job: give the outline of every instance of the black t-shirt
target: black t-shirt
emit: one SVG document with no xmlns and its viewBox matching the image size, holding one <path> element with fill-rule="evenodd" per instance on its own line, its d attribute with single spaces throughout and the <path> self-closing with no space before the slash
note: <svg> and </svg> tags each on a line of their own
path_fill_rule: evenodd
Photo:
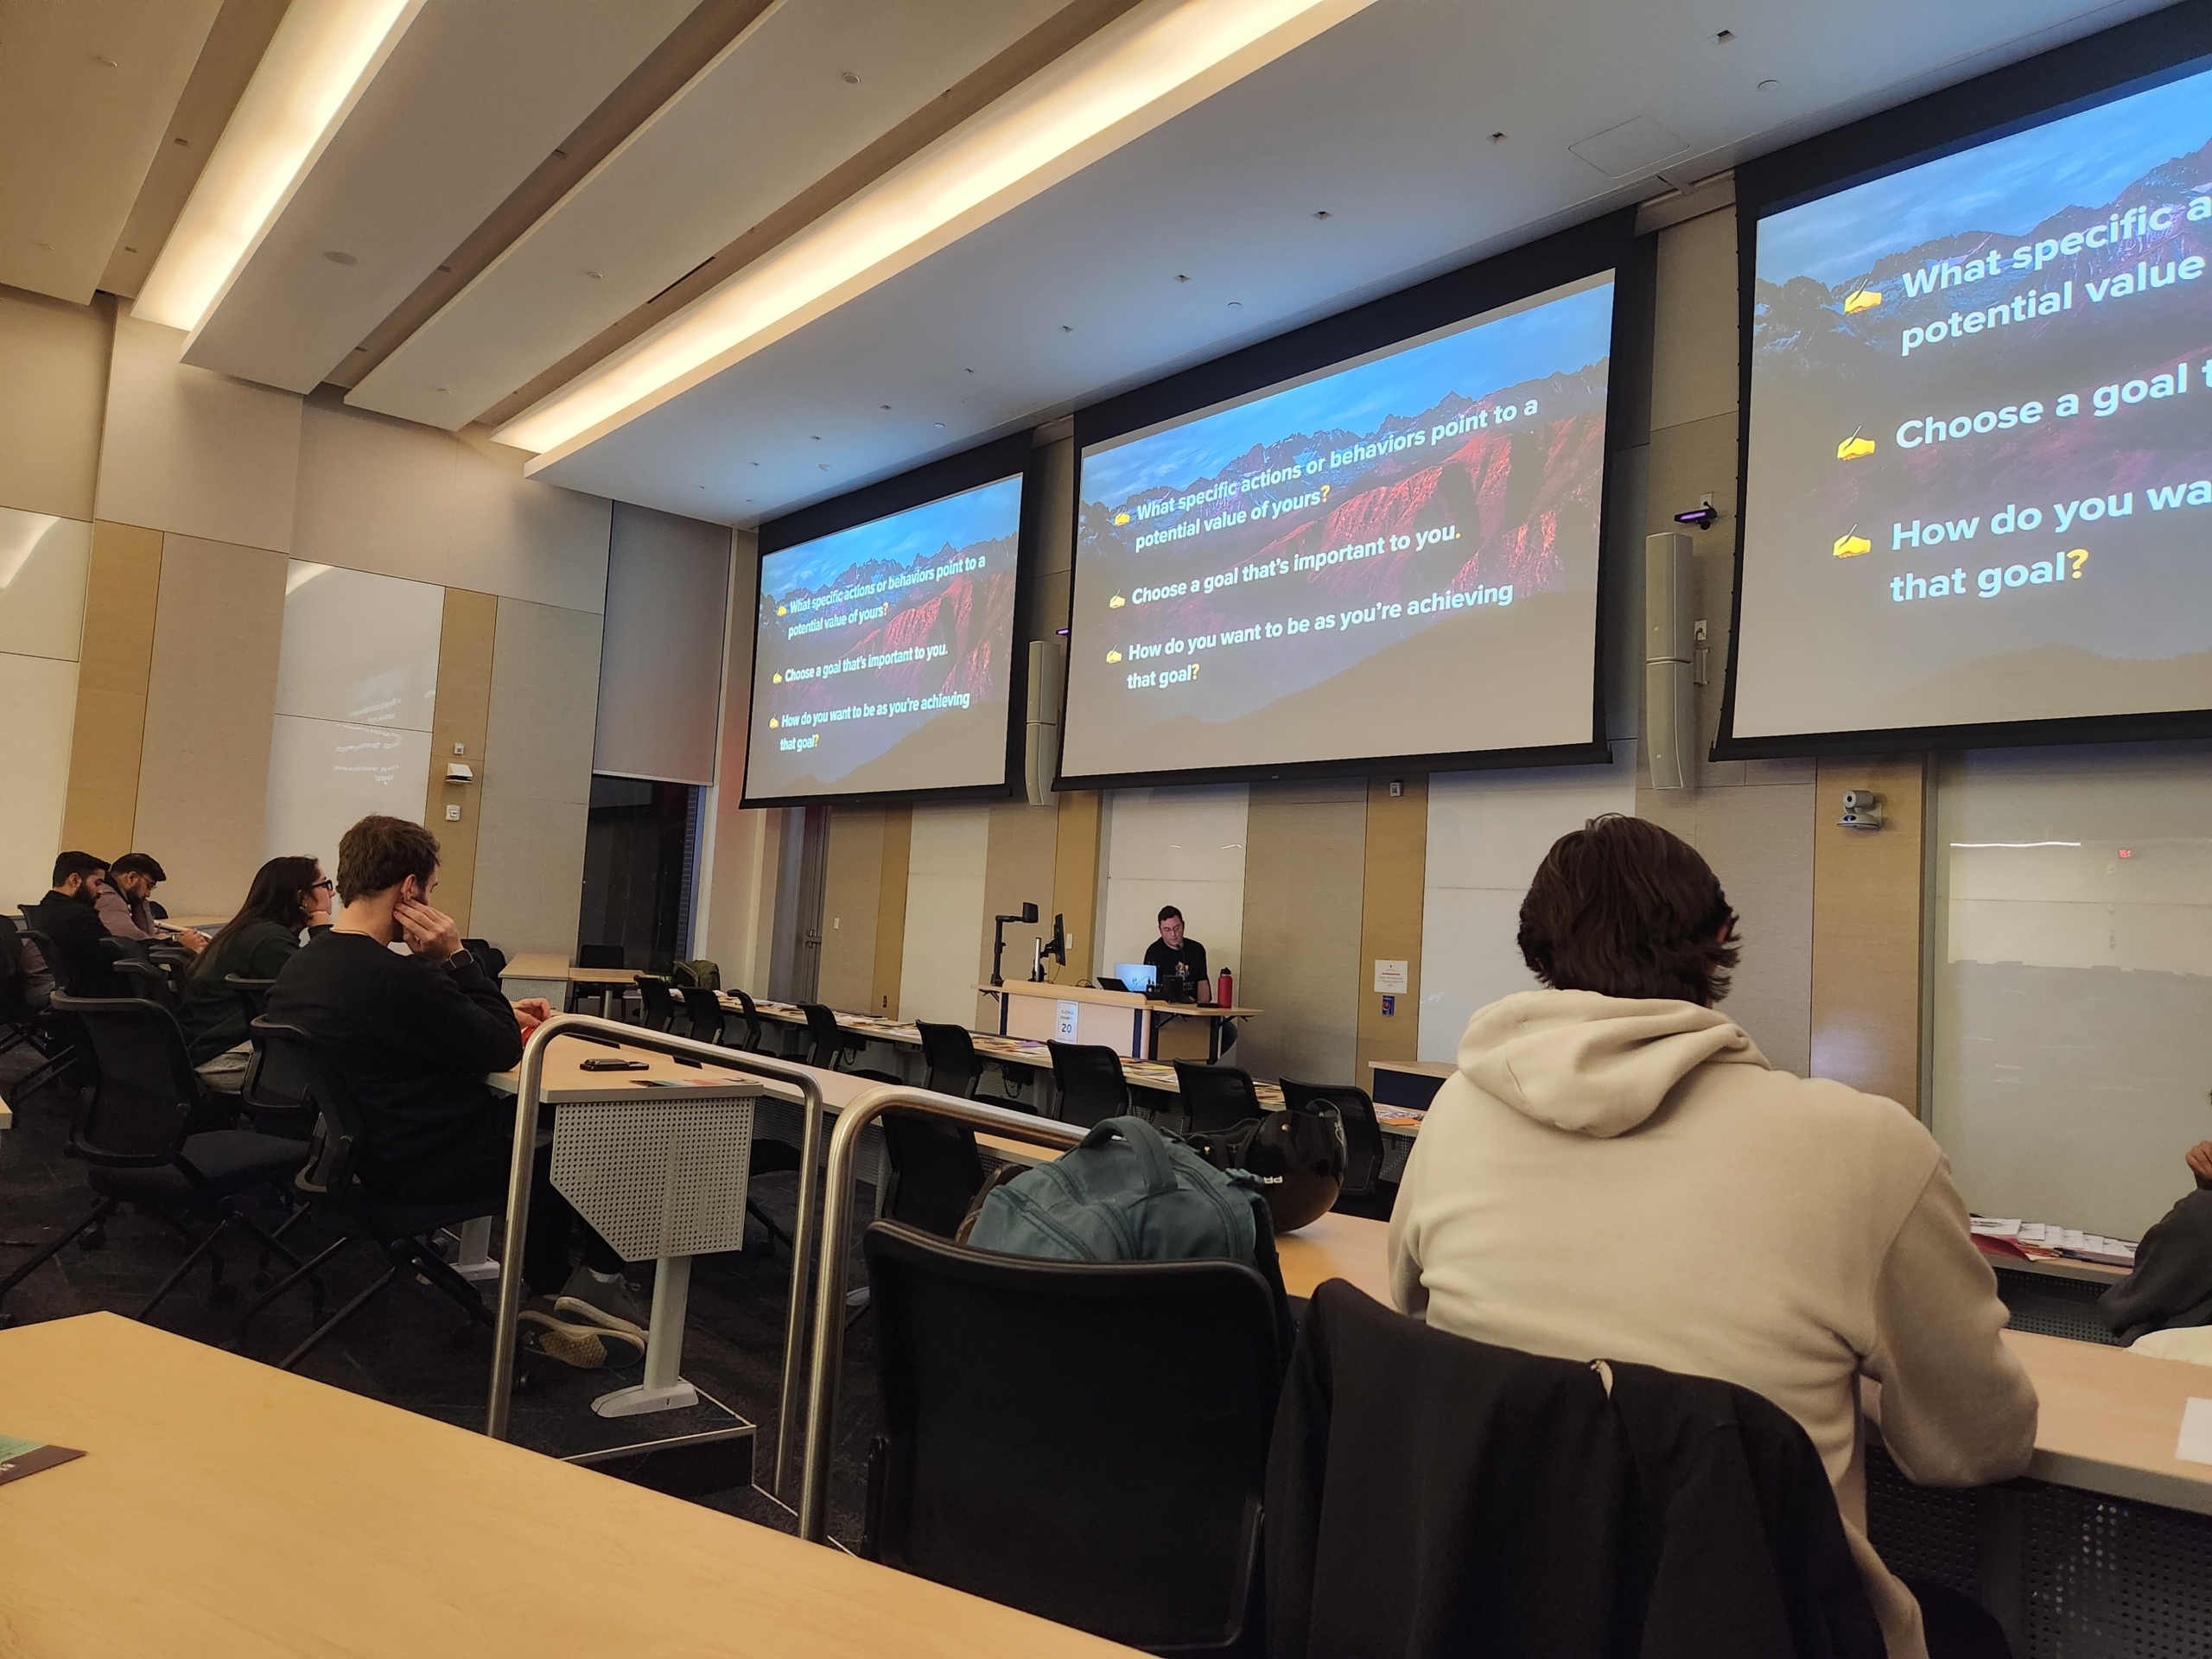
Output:
<svg viewBox="0 0 2212 1659">
<path fill-rule="evenodd" d="M 1146 950 L 1143 962 L 1157 969 L 1162 991 L 1170 982 L 1180 978 L 1187 986 L 1194 999 L 1208 979 L 1206 952 L 1202 944 L 1186 936 L 1179 947 L 1171 949 L 1163 939 L 1156 939 Z"/>
<path fill-rule="evenodd" d="M 330 931 L 314 938 L 283 964 L 268 1000 L 267 1018 L 299 1027 L 339 1051 L 366 1120 L 369 1143 L 364 1150 L 365 1174 L 386 1192 L 404 1197 L 411 1177 L 493 1147 L 510 1133 L 512 1107 L 487 1087 L 486 1074 L 508 1070 L 518 1063 L 524 1043 L 512 1008 L 474 961 L 455 969 L 392 951 L 365 935 Z"/>
</svg>

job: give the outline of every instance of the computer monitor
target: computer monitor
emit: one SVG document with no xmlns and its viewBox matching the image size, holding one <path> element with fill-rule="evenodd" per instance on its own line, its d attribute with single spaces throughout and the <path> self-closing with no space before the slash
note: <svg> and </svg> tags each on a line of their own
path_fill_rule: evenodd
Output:
<svg viewBox="0 0 2212 1659">
<path fill-rule="evenodd" d="M 1157 969 L 1147 963 L 1122 963 L 1116 966 L 1115 976 L 1122 981 L 1128 989 L 1150 995 L 1157 987 Z"/>
</svg>

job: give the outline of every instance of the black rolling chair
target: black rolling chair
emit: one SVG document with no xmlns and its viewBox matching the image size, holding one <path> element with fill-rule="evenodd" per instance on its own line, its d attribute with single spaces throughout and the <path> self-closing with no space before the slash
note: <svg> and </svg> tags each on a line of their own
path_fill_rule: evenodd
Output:
<svg viewBox="0 0 2212 1659">
<path fill-rule="evenodd" d="M 567 1012 L 576 1013 L 580 999 L 589 997 L 596 1002 L 602 1013 L 610 1013 L 609 1004 L 614 1005 L 611 1014 L 619 1015 L 619 987 L 601 982 L 589 983 L 570 981 L 564 1005 Z M 575 966 L 588 969 L 620 969 L 626 967 L 623 949 L 620 944 L 578 944 Z"/>
<path fill-rule="evenodd" d="M 1260 1118 L 1263 1111 L 1249 1074 L 1237 1068 L 1179 1060 L 1173 1062 L 1185 1126 L 1191 1131 L 1217 1133 Z"/>
<path fill-rule="evenodd" d="M 366 1125 L 343 1066 L 302 1030 L 264 1018 L 252 1027 L 266 1048 L 307 1080 L 309 1099 L 321 1117 L 321 1139 L 311 1166 L 300 1170 L 295 1185 L 317 1215 L 340 1232 L 340 1238 L 264 1293 L 243 1314 L 240 1326 L 302 1278 L 355 1243 L 369 1243 L 383 1252 L 388 1264 L 384 1273 L 316 1328 L 280 1362 L 280 1369 L 290 1370 L 377 1295 L 401 1278 L 420 1278 L 455 1302 L 474 1322 L 491 1327 L 496 1321 L 475 1288 L 452 1269 L 428 1235 L 505 1209 L 505 1192 L 438 1202 L 380 1199 L 361 1190 L 358 1165 L 366 1141 Z"/>
<path fill-rule="evenodd" d="M 974 1133 L 965 1127 L 918 1114 L 891 1111 L 879 1118 L 890 1175 L 882 1212 L 891 1219 L 944 1238 L 955 1236 L 986 1176 Z"/>
<path fill-rule="evenodd" d="M 240 1081 L 238 1099 L 241 1109 L 255 1128 L 264 1133 L 281 1134 L 305 1141 L 312 1136 L 318 1113 L 311 1099 L 311 1085 L 296 1050 L 271 1049 L 258 1025 L 261 1016 L 257 1011 L 250 1016 L 249 1033 L 252 1053 Z"/>
<path fill-rule="evenodd" d="M 483 938 L 464 938 L 461 943 L 487 976 L 496 982 L 503 976 L 508 959 L 505 952 Z"/>
<path fill-rule="evenodd" d="M 35 955 L 40 976 L 35 985 L 26 944 L 35 945 L 35 938 L 4 915 L 0 915 L 0 1055 L 27 1045 L 40 1057 L 40 1065 L 16 1084 L 16 1092 L 20 1099 L 54 1077 L 67 1062 L 67 1046 L 46 1006 L 51 993 L 51 975 L 43 950 Z"/>
<path fill-rule="evenodd" d="M 245 1013 L 249 1022 L 260 1017 L 265 1010 L 268 996 L 275 983 L 274 979 L 251 979 L 235 974 L 226 974 L 225 982 Z"/>
<path fill-rule="evenodd" d="M 152 1003 L 174 1015 L 177 1007 L 177 998 L 173 981 L 165 970 L 150 961 L 126 956 L 116 959 L 111 966 L 129 988 L 132 997 Z"/>
<path fill-rule="evenodd" d="M 1182 1652 L 1234 1649 L 1256 1600 L 1258 1548 L 1269 1440 L 1285 1364 L 1270 1290 L 1251 1268 L 1226 1261 L 1091 1263 L 1037 1261 L 967 1249 L 893 1223 L 875 1223 L 862 1238 L 874 1305 L 884 1433 L 872 1450 L 864 1554 L 901 1569 L 1134 1646 Z M 1147 1414 L 1141 1433 L 1113 1432 L 1104 1426 L 1131 1421 L 1132 1402 L 1173 1400 L 1199 1408 Z"/>
<path fill-rule="evenodd" d="M 1118 1053 L 1105 1046 L 1065 1044 L 1051 1040 L 1046 1046 L 1051 1055 L 1055 1084 L 1056 1115 L 1063 1121 L 1085 1128 L 1129 1111 L 1129 1090 Z"/>
<path fill-rule="evenodd" d="M 18 1103 L 27 1099 L 39 1089 L 53 1083 L 80 1086 L 92 1081 L 88 1047 L 73 1018 L 51 1007 L 49 993 L 48 1007 L 41 1010 L 29 1039 L 45 1058 L 42 1064 L 13 1085 L 12 1096 Z M 57 945 L 30 922 L 31 906 L 23 906 L 25 920 L 17 931 L 19 948 L 26 944 L 35 950 L 54 991 L 66 988 L 66 978 Z"/>
<path fill-rule="evenodd" d="M 917 1027 L 927 1070 L 927 1087 L 933 1091 L 965 1098 L 974 1097 L 982 1066 L 969 1031 L 955 1025 L 917 1021 Z"/>
<path fill-rule="evenodd" d="M 676 1011 L 671 980 L 662 976 L 639 974 L 635 977 L 641 1001 L 641 1022 L 645 1028 L 658 1033 L 669 1033 L 674 1025 Z"/>
<path fill-rule="evenodd" d="M 694 1040 L 722 1046 L 723 1040 L 724 1011 L 715 990 L 694 986 L 680 988 L 684 1013 L 689 1021 L 689 1034 Z"/>
<path fill-rule="evenodd" d="M 99 1199 L 92 1211 L 0 1281 L 0 1299 L 81 1233 L 98 1237 L 108 1217 L 124 1202 L 158 1216 L 194 1247 L 135 1316 L 145 1319 L 202 1257 L 210 1257 L 213 1290 L 219 1300 L 229 1294 L 218 1243 L 234 1227 L 255 1239 L 262 1249 L 299 1267 L 299 1258 L 238 1211 L 236 1199 L 257 1187 L 276 1187 L 300 1168 L 309 1153 L 305 1142 L 239 1130 L 189 1131 L 204 1093 L 191 1067 L 181 1029 L 168 1011 L 140 999 L 78 999 L 57 993 L 54 1007 L 74 1020 L 96 1059 L 97 1082 L 86 1094 L 72 1128 L 67 1152 L 87 1164 L 87 1181 Z M 195 1243 L 188 1228 L 194 1221 L 213 1224 Z"/>
<path fill-rule="evenodd" d="M 808 1064 L 819 1069 L 836 1070 L 841 1056 L 861 1052 L 867 1046 L 865 1039 L 844 1031 L 839 1025 L 834 1012 L 820 1003 L 802 1003 L 800 1007 L 806 1018 L 810 1043 Z"/>
<path fill-rule="evenodd" d="M 1337 1212 L 1387 1220 L 1390 1216 L 1398 1185 L 1382 1179 L 1386 1149 L 1370 1095 L 1354 1085 L 1313 1085 L 1285 1077 L 1280 1081 L 1287 1107 L 1332 1105 L 1338 1113 L 1346 1144 L 1346 1166 L 1339 1198 L 1333 1208 Z"/>
<path fill-rule="evenodd" d="M 737 1046 L 749 1052 L 764 1052 L 764 1027 L 757 1008 L 749 994 L 742 989 L 734 989 L 727 993 L 736 997 L 741 1007 L 740 1018 L 745 1028 L 744 1039 Z"/>
</svg>

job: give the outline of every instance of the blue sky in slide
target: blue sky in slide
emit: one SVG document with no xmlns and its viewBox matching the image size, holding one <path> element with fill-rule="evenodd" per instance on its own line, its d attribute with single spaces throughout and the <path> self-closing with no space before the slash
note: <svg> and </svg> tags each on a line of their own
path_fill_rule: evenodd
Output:
<svg viewBox="0 0 2212 1659">
<path fill-rule="evenodd" d="M 2196 152 L 2212 136 L 2212 71 L 2200 73 L 1853 188 L 1762 219 L 1758 232 L 1758 275 L 1777 286 L 1797 276 L 1809 276 L 1830 287 L 1864 275 L 1883 257 L 1948 234 L 1982 232 L 2021 237 L 2068 206 L 2101 208 L 2127 186 L 2165 162 Z"/>
<path fill-rule="evenodd" d="M 957 549 L 1014 536 L 1019 532 L 1022 480 L 1019 474 L 767 555 L 761 563 L 764 600 L 780 600 L 796 589 L 819 589 L 854 566 L 880 559 L 905 566 L 927 560 L 948 546 Z"/>
<path fill-rule="evenodd" d="M 1487 322 L 1478 321 L 1445 337 L 1243 403 L 1132 442 L 1090 451 L 1084 458 L 1081 499 L 1116 508 L 1132 497 L 1155 487 L 1179 488 L 1217 474 L 1252 449 L 1302 434 L 1338 429 L 1370 435 L 1390 416 L 1419 416 L 1454 391 L 1474 402 L 1533 378 L 1576 371 L 1608 357 L 1614 284 L 1610 277 L 1580 290 Z"/>
</svg>

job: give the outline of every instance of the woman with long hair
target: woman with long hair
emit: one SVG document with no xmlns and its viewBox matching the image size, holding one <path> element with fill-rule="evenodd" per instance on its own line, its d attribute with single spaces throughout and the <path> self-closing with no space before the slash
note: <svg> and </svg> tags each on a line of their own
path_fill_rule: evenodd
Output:
<svg viewBox="0 0 2212 1659">
<path fill-rule="evenodd" d="M 329 925 L 333 888 L 315 857 L 286 856 L 270 859 L 257 870 L 241 907 L 196 959 L 186 983 L 178 1012 L 192 1060 L 204 1080 L 217 1088 L 233 1091 L 245 1070 L 248 1015 L 235 990 L 226 982 L 230 975 L 250 980 L 272 980 L 300 947 L 302 931 Z"/>
</svg>

